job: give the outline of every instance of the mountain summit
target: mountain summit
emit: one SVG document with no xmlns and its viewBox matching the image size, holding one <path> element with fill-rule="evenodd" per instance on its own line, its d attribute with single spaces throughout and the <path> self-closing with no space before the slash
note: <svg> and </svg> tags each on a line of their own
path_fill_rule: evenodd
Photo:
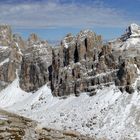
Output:
<svg viewBox="0 0 140 140">
<path fill-rule="evenodd" d="M 134 23 L 129 26 L 131 35 L 131 37 L 140 37 L 140 26 L 138 26 L 138 25 Z"/>
</svg>

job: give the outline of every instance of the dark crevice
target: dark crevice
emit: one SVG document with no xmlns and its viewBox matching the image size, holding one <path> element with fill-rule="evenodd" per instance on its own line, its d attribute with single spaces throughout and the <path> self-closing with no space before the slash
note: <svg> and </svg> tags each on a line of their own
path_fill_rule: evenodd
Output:
<svg viewBox="0 0 140 140">
<path fill-rule="evenodd" d="M 72 69 L 72 76 L 74 77 L 75 76 L 74 69 Z"/>
<path fill-rule="evenodd" d="M 64 62 L 63 60 L 64 66 L 70 65 L 69 64 L 69 51 L 68 50 L 64 50 Z"/>
<path fill-rule="evenodd" d="M 84 54 L 84 58 L 86 61 L 86 54 Z"/>
<path fill-rule="evenodd" d="M 67 79 L 67 73 L 65 76 L 65 79 Z"/>
<path fill-rule="evenodd" d="M 86 53 L 87 51 L 87 39 L 86 37 L 85 41 Z"/>
<path fill-rule="evenodd" d="M 49 75 L 49 81 L 53 80 L 52 79 L 52 65 L 48 67 Z"/>
<path fill-rule="evenodd" d="M 117 71 L 117 76 L 119 80 L 123 80 L 122 79 L 125 74 L 125 71 L 124 66 L 125 68 L 125 63 L 122 63 L 122 64 L 118 72 Z"/>
<path fill-rule="evenodd" d="M 60 80 L 60 84 L 62 84 L 62 77 Z"/>
<path fill-rule="evenodd" d="M 46 81 L 47 80 L 45 76 L 44 77 L 44 81 Z"/>
<path fill-rule="evenodd" d="M 75 82 L 74 89 L 74 93 L 76 96 L 77 90 L 77 86 Z"/>
<path fill-rule="evenodd" d="M 58 81 L 58 75 L 57 73 L 56 78 Z"/>
<path fill-rule="evenodd" d="M 78 73 L 78 78 L 80 78 L 80 73 Z"/>
<path fill-rule="evenodd" d="M 74 61 L 75 63 L 79 62 L 79 56 L 77 46 L 76 46 L 74 54 Z"/>
</svg>

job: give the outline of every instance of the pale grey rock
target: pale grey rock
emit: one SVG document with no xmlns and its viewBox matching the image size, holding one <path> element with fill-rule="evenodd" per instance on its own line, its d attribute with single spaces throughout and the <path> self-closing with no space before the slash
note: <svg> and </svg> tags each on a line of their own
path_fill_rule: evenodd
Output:
<svg viewBox="0 0 140 140">
<path fill-rule="evenodd" d="M 53 50 L 52 59 L 52 70 L 50 74 L 51 76 L 51 86 L 52 92 L 54 96 L 62 96 L 74 94 L 78 97 L 81 92 L 90 92 L 91 95 L 96 94 L 96 90 L 89 89 L 89 87 L 94 87 L 95 89 L 100 88 L 104 86 L 109 86 L 110 84 L 114 84 L 120 88 L 120 90 L 124 89 L 126 91 L 130 93 L 134 92 L 132 85 L 135 81 L 137 77 L 137 70 L 136 66 L 139 67 L 139 48 L 128 48 L 127 50 L 123 50 L 118 48 L 113 48 L 116 47 L 109 43 L 110 44 L 103 45 L 101 36 L 97 36 L 95 33 L 85 30 L 87 31 L 82 31 L 75 37 L 69 34 L 62 40 L 61 47 Z"/>
<path fill-rule="evenodd" d="M 30 42 L 27 47 L 24 51 L 23 58 L 21 64 L 20 81 L 20 87 L 24 90 L 28 92 L 33 91 L 35 91 L 42 86 L 48 83 L 49 81 L 49 66 L 51 65 L 52 61 L 52 49 L 47 42 L 48 41 L 43 41 L 39 40 L 37 36 L 32 34 L 28 40 Z"/>
</svg>

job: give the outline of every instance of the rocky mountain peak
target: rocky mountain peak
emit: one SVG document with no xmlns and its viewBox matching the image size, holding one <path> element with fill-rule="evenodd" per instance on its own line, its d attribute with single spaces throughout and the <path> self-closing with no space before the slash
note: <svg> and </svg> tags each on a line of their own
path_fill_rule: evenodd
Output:
<svg viewBox="0 0 140 140">
<path fill-rule="evenodd" d="M 0 76 L 0 80 L 8 83 L 9 81 L 12 82 L 16 77 L 16 69 L 19 69 L 19 77 L 20 87 L 24 90 L 28 92 L 36 90 L 42 86 L 47 83 L 51 83 L 51 87 L 53 95 L 58 96 L 73 94 L 77 95 L 82 92 L 89 92 L 95 95 L 95 90 L 102 85 L 109 85 L 113 83 L 117 86 L 124 90 L 131 93 L 132 91 L 132 85 L 136 79 L 137 75 L 137 67 L 139 67 L 139 44 L 140 40 L 138 36 L 132 37 L 135 33 L 139 34 L 139 26 L 133 23 L 128 29 L 127 33 L 123 36 L 119 38 L 119 43 L 115 40 L 114 42 L 107 44 L 103 44 L 102 36 L 95 33 L 89 30 L 85 30 L 81 31 L 74 37 L 71 33 L 67 34 L 61 42 L 60 47 L 53 49 L 55 48 L 50 47 L 47 41 L 41 39 L 35 34 L 31 34 L 28 40 L 24 41 L 19 35 L 13 35 L 10 28 L 7 26 L 1 27 L 2 38 L 0 41 L 4 39 L 10 43 L 8 48 L 0 50 L 1 55 Z M 12 38 L 6 38 L 9 34 Z M 8 79 L 6 76 L 6 72 L 8 72 Z M 121 63 L 124 62 L 125 66 Z"/>
<path fill-rule="evenodd" d="M 13 42 L 17 43 L 16 44 L 16 46 L 18 46 L 21 50 L 21 51 L 25 49 L 27 47 L 26 42 L 27 41 L 24 41 L 22 37 L 18 34 L 13 34 Z"/>
<path fill-rule="evenodd" d="M 40 42 L 40 39 L 37 34 L 34 33 L 30 34 L 30 35 L 28 39 L 28 44 L 30 45 Z"/>
<path fill-rule="evenodd" d="M 0 45 L 4 46 L 8 46 L 10 43 L 12 39 L 12 34 L 11 27 L 8 25 L 0 25 Z"/>
<path fill-rule="evenodd" d="M 67 34 L 61 42 L 61 44 L 64 48 L 68 49 L 71 45 L 71 44 L 75 42 L 75 37 L 70 33 L 68 34 Z"/>
<path fill-rule="evenodd" d="M 132 24 L 127 28 L 130 28 L 131 36 L 132 37 L 140 37 L 140 26 L 134 23 Z"/>
<path fill-rule="evenodd" d="M 122 50 L 127 50 L 131 49 L 131 50 L 136 48 L 139 49 L 140 47 L 140 26 L 134 23 L 129 26 L 128 27 L 123 35 L 120 35 L 122 36 L 118 38 L 111 41 L 109 41 L 109 42 L 113 48 L 113 49 L 117 50 L 115 49 L 119 50 L 117 49 Z"/>
<path fill-rule="evenodd" d="M 80 40 L 84 40 L 86 37 L 90 37 L 95 35 L 91 30 L 85 29 L 87 30 L 83 30 L 78 33 L 77 38 L 82 39 Z"/>
<path fill-rule="evenodd" d="M 20 46 L 21 46 L 20 43 L 22 39 L 23 38 L 17 39 L 12 33 L 11 27 L 8 25 L 0 25 L 0 90 L 4 88 L 9 84 L 15 80 L 16 76 L 16 70 L 19 69 L 21 61 L 22 61 L 22 54 Z"/>
<path fill-rule="evenodd" d="M 49 45 L 47 41 L 43 40 L 42 40 L 35 34 L 31 34 L 27 42 L 27 46 L 24 50 L 23 58 L 21 64 L 20 81 L 20 87 L 24 90 L 28 92 L 37 90 L 39 88 L 48 82 L 49 82 L 49 74 L 48 67 L 51 65 L 52 61 L 52 49 Z"/>
<path fill-rule="evenodd" d="M 76 95 L 82 92 L 90 92 L 95 94 L 95 89 L 101 85 L 109 85 L 113 82 L 122 91 L 126 91 L 130 93 L 134 92 L 132 84 L 136 81 L 137 75 L 137 70 L 139 59 L 139 45 L 138 41 L 140 40 L 139 38 L 134 38 L 130 37 L 130 32 L 129 32 L 120 38 L 115 40 L 111 43 L 104 45 L 102 41 L 102 37 L 89 30 L 84 30 L 86 31 L 82 31 L 75 37 L 70 34 L 67 35 L 62 42 L 61 47 L 57 49 L 57 53 L 54 52 L 52 55 L 52 60 L 51 85 L 52 91 L 55 96 L 59 96 L 68 95 L 74 93 Z M 134 33 L 134 24 L 132 30 Z"/>
<path fill-rule="evenodd" d="M 121 39 L 125 41 L 126 40 L 130 38 L 136 38 L 140 37 L 140 26 L 134 23 L 133 23 L 131 24 L 130 24 L 126 30 L 126 32 L 122 35 Z"/>
<path fill-rule="evenodd" d="M 31 34 L 28 40 L 24 41 L 21 36 L 17 34 L 13 34 L 11 30 L 11 27 L 7 25 L 1 25 L 0 28 L 0 90 L 4 88 L 18 77 L 19 77 L 20 86 L 23 90 L 28 91 L 32 91 L 36 90 L 40 87 L 48 82 L 49 76 L 48 68 L 51 64 L 52 56 L 52 49 L 49 45 L 47 41 L 42 40 L 35 34 Z"/>
</svg>

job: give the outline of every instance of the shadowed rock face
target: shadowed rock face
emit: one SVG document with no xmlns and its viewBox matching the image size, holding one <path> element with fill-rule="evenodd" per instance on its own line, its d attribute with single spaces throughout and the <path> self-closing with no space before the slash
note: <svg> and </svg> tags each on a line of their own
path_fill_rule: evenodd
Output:
<svg viewBox="0 0 140 140">
<path fill-rule="evenodd" d="M 26 91 L 28 92 L 36 90 L 40 87 L 47 83 L 49 81 L 48 74 L 48 67 L 47 63 L 42 60 L 38 57 L 39 58 L 33 59 L 34 58 L 24 56 L 22 62 L 21 66 L 20 81 L 20 87 Z"/>
<path fill-rule="evenodd" d="M 53 51 L 52 71 L 51 88 L 53 92 L 53 95 L 58 96 L 68 95 L 71 94 L 75 93 L 75 95 L 79 95 L 80 92 L 95 92 L 95 86 L 111 82 L 115 78 L 116 70 L 116 66 L 114 62 L 114 58 L 115 59 L 111 53 L 111 48 L 107 46 L 103 47 L 101 37 L 90 31 L 82 31 L 76 36 L 78 37 L 74 37 L 71 35 L 67 35 L 62 42 L 62 43 L 61 47 Z M 114 68 L 115 69 L 109 71 L 113 66 Z M 108 75 L 103 73 L 108 72 Z M 99 75 L 97 74 L 101 74 L 101 76 Z M 108 54 L 107 56 L 105 55 Z"/>
<path fill-rule="evenodd" d="M 51 64 L 52 56 L 52 48 L 47 45 L 49 44 L 45 41 L 42 41 L 38 39 L 37 40 L 37 35 L 33 35 L 33 34 L 29 37 L 28 42 L 28 44 L 31 44 L 27 47 L 28 48 L 24 50 L 24 54 L 21 65 L 20 80 L 20 87 L 24 90 L 28 92 L 37 90 L 40 87 L 44 85 L 48 82 L 49 82 L 49 73 L 48 68 Z"/>
<path fill-rule="evenodd" d="M 126 91 L 130 93 L 134 92 L 132 85 L 135 81 L 137 77 L 137 68 L 139 65 L 139 51 L 135 48 L 134 50 L 130 49 L 124 50 L 117 48 L 111 44 L 103 45 L 102 42 L 101 36 L 98 36 L 90 31 L 81 31 L 75 38 L 70 34 L 67 35 L 61 43 L 61 47 L 53 50 L 52 58 L 52 62 L 51 83 L 51 87 L 53 95 L 58 96 L 62 96 L 72 94 L 78 95 L 82 92 L 89 92 L 92 94 L 96 94 L 95 90 L 104 86 L 108 86 L 115 83 L 122 91 Z"/>
<path fill-rule="evenodd" d="M 0 28 L 0 90 L 7 86 L 10 83 L 16 78 L 16 69 L 19 69 L 20 64 L 22 60 L 22 54 L 19 47 L 19 40 L 15 39 L 15 37 L 13 37 L 12 32 L 10 26 L 5 25 L 1 25 Z M 23 38 L 20 38 L 20 42 L 22 39 Z"/>
<path fill-rule="evenodd" d="M 32 91 L 36 90 L 40 87 L 47 83 L 49 80 L 48 68 L 51 64 L 52 56 L 52 48 L 48 45 L 47 41 L 42 41 L 41 38 L 40 40 L 36 34 L 32 34 L 30 35 L 28 40 L 24 41 L 19 35 L 15 34 L 13 36 L 10 26 L 5 25 L 1 25 L 3 26 L 0 26 L 0 90 L 1 90 L 7 86 L 7 85 L 13 81 L 14 81 L 18 74 L 20 81 L 20 87 L 24 90 L 29 92 Z"/>
<path fill-rule="evenodd" d="M 102 37 L 97 35 L 89 30 L 82 31 L 76 36 L 72 36 L 72 34 L 68 34 L 62 41 L 60 47 L 52 49 L 49 45 L 47 41 L 43 41 L 35 34 L 31 34 L 28 40 L 24 41 L 19 35 L 13 35 L 11 31 L 10 27 L 5 25 L 6 26 L 0 26 L 0 85 L 1 89 L 5 87 L 16 78 L 16 74 L 20 75 L 19 76 L 20 87 L 24 90 L 28 92 L 36 90 L 45 84 L 50 84 L 52 91 L 53 95 L 57 96 L 61 96 L 68 95 L 73 93 L 78 96 L 82 92 L 90 92 L 92 96 L 92 94 L 96 94 L 96 89 L 107 85 L 114 84 L 119 87 L 122 91 L 126 90 L 127 92 L 132 93 L 133 91 L 133 87 L 132 85 L 135 81 L 138 75 L 137 71 L 140 66 L 140 56 L 139 58 L 140 50 L 139 27 L 135 25 L 131 25 L 128 29 L 125 35 L 118 39 L 103 45 L 102 41 Z"/>
<path fill-rule="evenodd" d="M 137 72 L 137 68 L 135 66 L 133 61 L 131 62 L 132 61 L 125 59 L 127 60 L 124 60 L 121 64 L 117 73 L 116 85 L 121 87 L 119 88 L 123 91 L 125 90 L 130 93 L 134 92 L 134 88 L 133 90 L 132 85 L 135 81 L 138 75 Z"/>
</svg>

